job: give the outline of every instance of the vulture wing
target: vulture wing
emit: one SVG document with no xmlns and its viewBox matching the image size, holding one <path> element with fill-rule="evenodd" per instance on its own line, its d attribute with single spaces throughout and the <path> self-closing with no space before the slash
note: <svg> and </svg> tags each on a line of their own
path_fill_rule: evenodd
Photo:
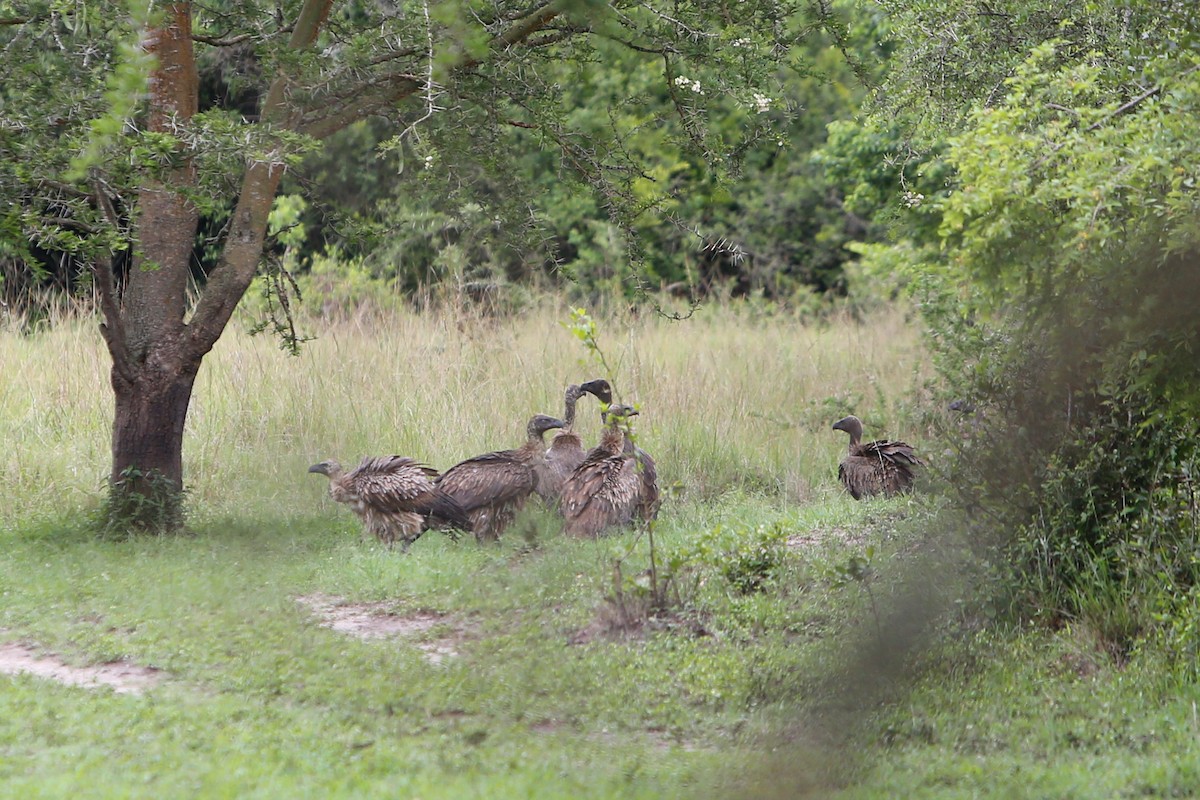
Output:
<svg viewBox="0 0 1200 800">
<path fill-rule="evenodd" d="M 409 512 L 426 516 L 431 514 L 453 522 L 467 524 L 466 516 L 459 504 L 436 486 L 437 470 L 409 458 L 398 455 L 364 459 L 347 477 L 347 481 L 363 504 L 380 512 L 391 514 Z"/>
<path fill-rule="evenodd" d="M 648 453 L 640 448 L 636 448 L 635 453 L 640 466 L 640 491 L 638 501 L 638 516 L 645 520 L 655 519 L 661 504 L 661 493 L 659 488 L 655 461 Z"/>
<path fill-rule="evenodd" d="M 470 512 L 480 507 L 519 501 L 525 498 L 534 489 L 535 479 L 533 471 L 519 459 L 516 451 L 500 451 L 479 456 L 463 461 L 447 470 L 437 480 L 436 485 L 444 492 L 455 499 L 464 510 Z"/>
<path fill-rule="evenodd" d="M 902 441 L 878 440 L 856 446 L 839 466 L 839 478 L 855 499 L 880 494 L 895 494 L 911 490 L 915 478 L 916 468 L 924 463 L 915 453 L 912 447 Z"/>
</svg>

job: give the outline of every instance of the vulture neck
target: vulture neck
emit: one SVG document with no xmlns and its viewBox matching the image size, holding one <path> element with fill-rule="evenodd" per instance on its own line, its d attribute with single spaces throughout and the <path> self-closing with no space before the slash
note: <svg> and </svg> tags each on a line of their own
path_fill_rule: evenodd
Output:
<svg viewBox="0 0 1200 800">
<path fill-rule="evenodd" d="M 580 387 L 576 385 L 571 385 L 567 390 L 565 396 L 565 404 L 563 420 L 564 424 L 562 431 L 568 433 L 572 431 L 575 418 L 577 400 L 581 397 L 582 391 Z"/>
<path fill-rule="evenodd" d="M 598 447 L 611 455 L 617 455 L 622 453 L 625 440 L 625 436 L 621 428 L 614 424 L 605 428 L 600 441 Z"/>
<path fill-rule="evenodd" d="M 860 421 L 855 418 L 852 418 L 847 421 L 845 428 L 843 428 L 850 436 L 849 450 L 854 451 L 860 443 L 862 435 L 862 426 Z"/>
<path fill-rule="evenodd" d="M 519 452 L 526 458 L 542 454 L 546 446 L 544 439 L 545 431 L 534 428 L 530 428 L 527 432 L 527 442 L 521 447 Z"/>
</svg>

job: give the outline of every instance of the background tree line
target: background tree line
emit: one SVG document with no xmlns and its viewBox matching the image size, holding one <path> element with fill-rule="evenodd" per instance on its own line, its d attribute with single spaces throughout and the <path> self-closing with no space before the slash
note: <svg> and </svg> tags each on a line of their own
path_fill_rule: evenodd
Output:
<svg viewBox="0 0 1200 800">
<path fill-rule="evenodd" d="M 831 120 L 854 120 L 866 91 L 864 64 L 877 74 L 884 64 L 886 19 L 878 8 L 862 15 L 846 4 L 835 10 L 815 6 L 754 31 L 730 26 L 705 35 L 745 68 L 769 54 L 771 73 L 758 92 L 733 93 L 721 72 L 676 65 L 673 81 L 664 81 L 663 57 L 602 36 L 589 43 L 585 61 L 550 61 L 537 73 L 458 84 L 426 110 L 377 115 L 352 123 L 296 160 L 282 180 L 277 229 L 290 232 L 272 239 L 268 251 L 290 253 L 289 271 L 356 274 L 411 298 L 441 287 L 468 296 L 520 296 L 528 286 L 571 291 L 578 296 L 668 290 L 684 295 L 760 293 L 809 304 L 809 295 L 844 294 L 843 264 L 856 256 L 842 245 L 877 234 L 866 218 L 847 211 L 842 202 L 848 187 L 815 157 Z M 48 296 L 35 290 L 87 293 L 91 283 L 88 260 L 39 240 L 26 247 L 15 207 L 10 208 L 8 246 L 0 253 L 5 301 L 17 306 Z M 199 112 L 257 118 L 264 89 L 264 60 L 250 38 L 197 52 Z M 202 283 L 220 258 L 219 242 L 233 205 L 223 200 L 205 205 L 193 252 L 191 278 Z M 458 6 L 445 2 L 432 7 L 453 26 Z M 464 116 L 461 110 L 485 99 L 492 111 Z M 71 24 L 94 25 L 85 17 Z"/>
</svg>

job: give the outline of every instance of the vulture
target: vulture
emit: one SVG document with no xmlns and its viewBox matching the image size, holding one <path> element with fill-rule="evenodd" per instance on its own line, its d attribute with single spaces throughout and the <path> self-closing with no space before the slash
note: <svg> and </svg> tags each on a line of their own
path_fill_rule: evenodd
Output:
<svg viewBox="0 0 1200 800">
<path fill-rule="evenodd" d="M 410 458 L 393 455 L 363 459 L 352 471 L 345 472 L 337 460 L 326 460 L 309 467 L 308 472 L 326 475 L 329 479 L 329 494 L 336 502 L 348 504 L 362 520 L 367 531 L 389 547 L 399 541 L 404 552 L 428 527 L 430 517 L 436 517 L 454 524 L 469 525 L 466 513 L 458 503 L 435 485 L 437 471 Z"/>
<path fill-rule="evenodd" d="M 626 437 L 623 428 L 629 418 L 639 413 L 631 407 L 623 405 L 609 406 L 606 415 L 606 425 L 599 444 L 589 452 L 584 460 L 572 473 L 563 485 L 561 502 L 566 534 L 577 537 L 594 538 L 610 527 L 630 524 L 638 512 L 642 494 L 642 483 L 634 454 L 625 450 Z"/>
<path fill-rule="evenodd" d="M 612 402 L 611 390 L 607 381 L 601 379 L 567 387 L 565 394 L 564 428 L 554 436 L 549 447 L 545 452 L 543 468 L 539 470 L 539 479 L 536 491 L 549 504 L 557 506 L 563 485 L 567 478 L 586 457 L 581 437 L 573 430 L 577 401 L 586 393 L 592 394 L 606 405 Z"/>
<path fill-rule="evenodd" d="M 658 486 L 655 460 L 643 449 L 635 445 L 632 437 L 625 435 L 623 449 L 627 462 L 623 468 L 623 481 L 637 484 L 638 498 L 635 514 L 644 521 L 656 518 L 661 501 L 661 494 Z M 601 420 L 606 420 L 609 406 L 614 401 L 610 384 L 606 380 L 598 379 L 584 384 L 582 388 L 599 399 L 602 404 Z M 635 472 L 641 477 L 636 480 L 632 477 Z M 631 460 L 636 457 L 636 464 Z"/>
<path fill-rule="evenodd" d="M 563 421 L 540 413 L 530 419 L 527 426 L 527 440 L 521 448 L 487 453 L 463 461 L 446 470 L 434 483 L 440 490 L 455 500 L 466 513 L 470 523 L 462 528 L 472 531 L 479 542 L 496 540 L 522 507 L 530 494 L 536 489 L 544 463 L 545 431 L 565 426 Z"/>
<path fill-rule="evenodd" d="M 635 484 L 637 488 L 637 515 L 648 522 L 658 516 L 661 503 L 661 494 L 659 490 L 659 471 L 654 462 L 654 458 L 635 444 L 633 437 L 626 437 L 623 452 L 627 462 L 624 469 L 624 480 Z M 612 401 L 612 389 L 607 380 L 594 380 L 582 386 L 594 395 L 607 407 Z M 604 420 L 606 411 L 601 411 L 599 419 Z M 637 463 L 631 462 L 636 457 Z M 635 472 L 638 477 L 634 479 Z"/>
<path fill-rule="evenodd" d="M 891 495 L 911 490 L 915 475 L 915 467 L 924 465 L 910 445 L 900 441 L 878 440 L 861 444 L 862 423 L 856 416 L 850 415 L 834 423 L 833 429 L 845 431 L 850 437 L 848 452 L 838 467 L 839 479 L 856 500 L 880 494 Z"/>
</svg>

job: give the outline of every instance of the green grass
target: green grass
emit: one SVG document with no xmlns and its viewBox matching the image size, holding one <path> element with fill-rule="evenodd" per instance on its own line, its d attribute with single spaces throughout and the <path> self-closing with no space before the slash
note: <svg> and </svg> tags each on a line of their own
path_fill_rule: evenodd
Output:
<svg viewBox="0 0 1200 800">
<path fill-rule="evenodd" d="M 747 746 L 742 734 L 760 703 L 778 702 L 789 693 L 783 680 L 812 655 L 802 646 L 832 591 L 818 579 L 820 558 L 789 551 L 770 596 L 733 596 L 714 571 L 704 571 L 707 584 L 690 591 L 691 607 L 710 635 L 660 633 L 641 640 L 567 643 L 592 621 L 605 591 L 612 555 L 629 541 L 576 542 L 550 536 L 530 542 L 514 537 L 494 549 L 427 535 L 405 557 L 364 542 L 339 518 L 208 521 L 190 536 L 103 542 L 50 522 L 7 534 L 2 570 L 4 640 L 32 642 L 77 664 L 123 659 L 165 670 L 166 682 L 140 697 L 62 686 L 29 676 L 0 682 L 0 792 L 10 796 L 156 797 L 169 796 L 683 797 L 709 782 L 725 754 Z M 323 628 L 295 598 L 317 592 L 358 601 L 384 601 L 397 613 L 425 610 L 445 614 L 446 629 L 460 631 L 454 659 L 431 665 L 411 640 L 361 640 Z M 689 533 L 664 523 L 664 551 L 684 545 Z M 858 520 L 863 509 L 839 498 L 830 515 Z"/>
<path fill-rule="evenodd" d="M 900 797 L 957 798 L 1051 798 L 1194 797 L 1200 794 L 1200 689 L 1164 672 L 1152 653 L 1119 669 L 1068 631 L 1053 635 L 1037 631 L 979 638 L 943 654 L 939 664 L 956 668 L 953 681 L 940 669 L 925 676 L 904 703 L 884 714 L 879 722 L 882 744 L 871 759 L 875 767 L 860 777 L 864 785 L 838 796 L 848 798 Z"/>
<path fill-rule="evenodd" d="M 329 323 L 296 360 L 232 329 L 201 370 L 184 447 L 190 510 L 188 535 L 105 541 L 88 532 L 107 468 L 110 403 L 102 344 L 90 325 L 67 320 L 36 334 L 0 333 L 0 433 L 8 450 L 0 480 L 0 643 L 24 642 L 80 666 L 122 659 L 163 670 L 163 682 L 139 696 L 67 686 L 30 676 L 0 677 L 0 797 L 626 798 L 717 797 L 1065 797 L 1182 796 L 1199 793 L 1195 687 L 1162 672 L 1149 652 L 1119 670 L 1072 630 L 970 633 L 951 621 L 925 651 L 887 666 L 888 687 L 867 687 L 858 672 L 870 644 L 900 625 L 920 583 L 935 600 L 917 618 L 971 595 L 971 576 L 928 556 L 949 546 L 920 532 L 930 506 L 921 497 L 856 504 L 833 477 L 846 441 L 830 423 L 853 410 L 877 433 L 932 444 L 918 424 L 928 370 L 915 332 L 899 314 L 815 324 L 755 316 L 735 306 L 710 308 L 685 324 L 650 317 L 599 318 L 600 342 L 615 369 L 621 398 L 642 404 L 639 432 L 671 490 L 655 533 L 659 563 L 675 570 L 679 603 L 636 636 L 579 636 L 612 617 L 613 563 L 622 559 L 624 597 L 636 600 L 648 550 L 632 533 L 596 542 L 565 541 L 550 514 L 532 507 L 495 548 L 428 534 L 405 556 L 365 540 L 353 515 L 328 500 L 325 480 L 304 471 L 320 458 L 399 452 L 439 465 L 519 441 L 527 415 L 558 409 L 564 384 L 598 374 L 551 306 L 505 322 L 396 314 Z M 325 628 L 298 599 L 318 593 L 403 614 L 440 614 L 440 623 L 415 638 L 363 640 Z M 448 638 L 457 654 L 433 665 L 418 645 Z M 853 558 L 870 560 L 867 583 L 846 576 Z M 598 433 L 593 407 L 580 416 L 585 437 Z"/>
</svg>

